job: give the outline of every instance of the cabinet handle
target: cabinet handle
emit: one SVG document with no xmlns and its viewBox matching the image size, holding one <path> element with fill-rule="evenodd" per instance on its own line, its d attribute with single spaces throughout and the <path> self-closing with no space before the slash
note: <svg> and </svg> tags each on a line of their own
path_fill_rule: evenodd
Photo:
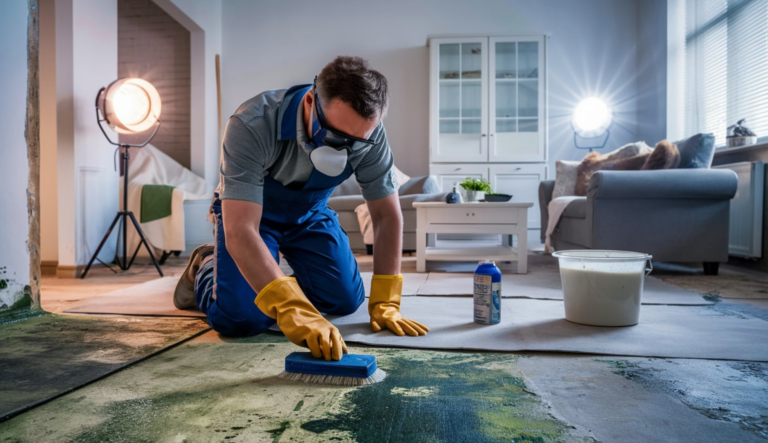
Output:
<svg viewBox="0 0 768 443">
<path fill-rule="evenodd" d="M 521 167 L 517 167 L 516 170 L 521 170 Z"/>
<path fill-rule="evenodd" d="M 492 133 L 491 132 L 490 137 L 494 137 L 494 135 L 496 134 Z"/>
<path fill-rule="evenodd" d="M 460 168 L 456 168 L 455 171 L 459 171 L 463 168 L 458 167 Z"/>
<path fill-rule="evenodd" d="M 482 133 L 484 134 L 481 134 L 482 137 L 486 137 L 486 134 Z"/>
</svg>

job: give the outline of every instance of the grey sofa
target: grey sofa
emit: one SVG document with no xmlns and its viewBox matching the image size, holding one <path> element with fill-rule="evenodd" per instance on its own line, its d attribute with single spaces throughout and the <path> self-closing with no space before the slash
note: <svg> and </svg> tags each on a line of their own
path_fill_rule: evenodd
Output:
<svg viewBox="0 0 768 443">
<path fill-rule="evenodd" d="M 416 212 L 412 205 L 416 201 L 443 201 L 446 194 L 442 192 L 436 179 L 431 176 L 413 177 L 399 188 L 399 197 L 403 218 L 403 251 L 416 251 Z M 351 248 L 356 250 L 369 249 L 371 245 L 365 245 L 355 210 L 358 206 L 365 203 L 358 183 L 353 175 L 336 188 L 329 199 L 328 206 L 338 213 L 340 224 L 347 233 Z"/>
<path fill-rule="evenodd" d="M 653 255 L 655 261 L 676 262 L 703 262 L 705 275 L 717 275 L 719 263 L 728 261 L 729 205 L 737 190 L 737 176 L 733 171 L 716 169 L 674 169 L 649 171 L 598 171 L 591 177 L 586 196 L 570 203 L 563 214 L 551 237 L 554 250 L 579 249 L 604 249 L 638 251 Z M 541 237 L 544 242 L 548 218 L 548 207 L 554 187 L 554 181 L 542 181 L 539 188 L 542 225 Z"/>
</svg>

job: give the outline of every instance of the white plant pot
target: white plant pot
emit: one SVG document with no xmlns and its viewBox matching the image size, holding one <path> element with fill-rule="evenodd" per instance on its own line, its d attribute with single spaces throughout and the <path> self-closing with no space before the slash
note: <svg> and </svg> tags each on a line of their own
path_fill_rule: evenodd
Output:
<svg viewBox="0 0 768 443">
<path fill-rule="evenodd" d="M 476 202 L 485 198 L 485 194 L 487 194 L 483 191 L 474 191 L 462 190 L 464 195 L 464 198 L 466 202 Z"/>
</svg>

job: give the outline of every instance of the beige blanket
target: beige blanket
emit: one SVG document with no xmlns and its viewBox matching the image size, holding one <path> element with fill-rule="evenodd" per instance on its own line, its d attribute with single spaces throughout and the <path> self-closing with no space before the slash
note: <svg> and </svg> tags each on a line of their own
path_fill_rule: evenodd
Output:
<svg viewBox="0 0 768 443">
<path fill-rule="evenodd" d="M 555 252 L 551 244 L 551 236 L 563 213 L 569 204 L 573 201 L 583 197 L 573 196 L 565 196 L 563 197 L 559 197 L 551 200 L 548 206 L 548 212 L 549 216 L 548 223 L 546 230 L 545 248 L 545 252 L 549 254 Z"/>
</svg>

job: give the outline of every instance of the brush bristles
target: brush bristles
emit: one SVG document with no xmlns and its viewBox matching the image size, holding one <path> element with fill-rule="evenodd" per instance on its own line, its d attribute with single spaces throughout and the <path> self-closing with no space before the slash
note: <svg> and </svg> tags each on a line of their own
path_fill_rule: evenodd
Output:
<svg viewBox="0 0 768 443">
<path fill-rule="evenodd" d="M 299 381 L 307 383 L 320 384 L 325 384 L 345 386 L 360 386 L 369 385 L 383 381 L 386 377 L 386 373 L 382 369 L 377 369 L 372 375 L 366 378 L 356 377 L 323 375 L 296 373 L 284 371 L 279 376 L 279 378 L 294 381 Z"/>
</svg>

